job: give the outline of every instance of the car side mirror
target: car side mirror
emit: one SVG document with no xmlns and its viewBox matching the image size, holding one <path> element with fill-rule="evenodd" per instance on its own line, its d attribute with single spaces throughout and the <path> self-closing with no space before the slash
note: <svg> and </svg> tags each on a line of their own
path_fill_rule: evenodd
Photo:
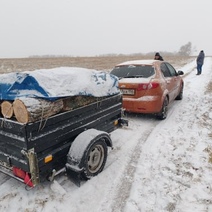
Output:
<svg viewBox="0 0 212 212">
<path fill-rule="evenodd" d="M 184 73 L 185 72 L 181 71 L 176 72 L 179 74 L 177 75 L 184 75 Z"/>
</svg>

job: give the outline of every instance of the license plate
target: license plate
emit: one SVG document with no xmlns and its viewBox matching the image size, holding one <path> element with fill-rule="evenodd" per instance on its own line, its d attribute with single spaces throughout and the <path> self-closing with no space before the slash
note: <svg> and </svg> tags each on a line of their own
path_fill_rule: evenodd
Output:
<svg viewBox="0 0 212 212">
<path fill-rule="evenodd" d="M 132 89 L 121 89 L 122 94 L 127 95 L 134 95 L 134 90 Z"/>
</svg>

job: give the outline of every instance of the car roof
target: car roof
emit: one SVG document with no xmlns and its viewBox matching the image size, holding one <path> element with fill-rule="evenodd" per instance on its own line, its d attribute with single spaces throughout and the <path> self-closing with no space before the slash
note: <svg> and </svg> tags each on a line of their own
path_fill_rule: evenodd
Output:
<svg viewBox="0 0 212 212">
<path fill-rule="evenodd" d="M 153 65 L 155 63 L 160 62 L 162 61 L 156 60 L 150 59 L 152 60 L 136 60 L 128 61 L 115 65 L 118 66 L 133 65 Z"/>
</svg>

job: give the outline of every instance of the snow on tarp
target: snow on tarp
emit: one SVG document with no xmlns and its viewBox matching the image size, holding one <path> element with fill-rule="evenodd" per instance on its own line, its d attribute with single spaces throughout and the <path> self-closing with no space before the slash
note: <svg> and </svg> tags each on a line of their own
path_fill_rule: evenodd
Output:
<svg viewBox="0 0 212 212">
<path fill-rule="evenodd" d="M 92 96 L 97 97 L 108 96 L 116 94 L 120 92 L 118 88 L 118 78 L 115 76 L 108 73 L 84 68 L 70 67 L 62 67 L 58 68 L 48 69 L 43 69 L 27 72 L 3 74 L 0 75 L 0 100 L 14 100 L 21 97 L 37 97 L 52 100 L 62 97 L 82 95 L 87 96 Z"/>
</svg>

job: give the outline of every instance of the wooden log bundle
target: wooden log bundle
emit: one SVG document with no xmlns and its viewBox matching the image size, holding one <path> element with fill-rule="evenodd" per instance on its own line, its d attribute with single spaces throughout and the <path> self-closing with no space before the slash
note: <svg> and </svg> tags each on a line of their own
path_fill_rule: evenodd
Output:
<svg viewBox="0 0 212 212">
<path fill-rule="evenodd" d="M 73 110 L 73 109 L 87 105 L 98 101 L 104 97 L 99 97 L 99 98 L 91 96 L 71 96 L 73 97 L 64 98 L 63 101 L 63 111 Z"/>
<path fill-rule="evenodd" d="M 71 97 L 63 98 L 53 101 L 49 101 L 44 99 L 38 98 L 23 98 L 17 99 L 13 102 L 4 100 L 1 104 L 1 113 L 4 118 L 15 118 L 18 122 L 22 123 L 26 124 L 24 123 L 34 122 L 38 120 L 46 119 L 51 116 L 57 114 L 61 112 L 72 110 L 92 103 L 97 102 L 106 97 L 104 97 L 82 96 L 73 96 Z"/>
<path fill-rule="evenodd" d="M 16 118 L 18 122 L 23 123 L 34 122 L 38 120 L 41 120 L 49 117 L 60 112 L 62 110 L 63 106 L 63 102 L 61 99 L 54 101 L 48 101 L 43 99 L 29 98 L 24 98 L 22 99 L 16 99 L 13 103 L 13 109 L 15 117 Z"/>
</svg>

